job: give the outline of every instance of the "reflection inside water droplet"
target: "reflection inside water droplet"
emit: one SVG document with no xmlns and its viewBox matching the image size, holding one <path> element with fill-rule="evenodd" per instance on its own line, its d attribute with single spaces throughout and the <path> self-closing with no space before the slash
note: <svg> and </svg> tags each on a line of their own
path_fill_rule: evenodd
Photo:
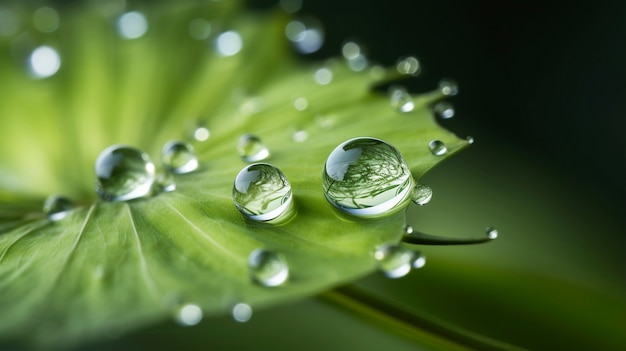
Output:
<svg viewBox="0 0 626 351">
<path fill-rule="evenodd" d="M 271 165 L 263 163 L 256 163 L 248 166 L 242 169 L 237 176 L 233 186 L 233 198 L 235 205 L 239 211 L 249 218 L 256 221 L 272 221 L 285 218 L 291 212 L 293 205 L 291 187 L 287 179 L 279 169 Z"/>
<path fill-rule="evenodd" d="M 62 196 L 54 195 L 50 195 L 45 201 L 43 207 L 43 211 L 47 216 L 49 220 L 54 221 L 58 221 L 66 217 L 71 211 L 74 207 L 73 203 L 67 198 Z"/>
<path fill-rule="evenodd" d="M 255 135 L 251 134 L 245 134 L 240 137 L 238 142 L 237 149 L 240 156 L 245 162 L 257 162 L 268 158 L 270 154 L 269 150 L 259 137 Z"/>
<path fill-rule="evenodd" d="M 242 303 L 238 303 L 233 307 L 232 311 L 232 315 L 235 321 L 243 323 L 248 321 L 251 319 L 253 310 L 252 309 L 248 304 Z"/>
<path fill-rule="evenodd" d="M 175 320 L 179 325 L 184 326 L 192 326 L 196 325 L 200 323 L 203 317 L 203 313 L 202 309 L 198 306 L 193 304 L 187 304 L 180 307 L 177 312 L 175 316 Z"/>
<path fill-rule="evenodd" d="M 332 205 L 349 214 L 361 217 L 378 217 L 393 213 L 397 210 L 403 208 L 414 183 L 407 164 L 402 156 L 396 148 L 380 139 L 362 137 L 349 140 L 336 147 L 327 158 L 323 174 L 323 187 L 326 198 Z"/>
<path fill-rule="evenodd" d="M 416 184 L 411 193 L 411 200 L 416 204 L 422 206 L 430 202 L 432 198 L 433 193 L 431 188 L 426 184 Z"/>
<path fill-rule="evenodd" d="M 378 247 L 375 252 L 374 256 L 378 263 L 379 271 L 389 278 L 399 278 L 405 276 L 410 272 L 412 268 L 421 268 L 425 263 L 425 259 L 419 254 L 399 244 L 385 244 Z"/>
<path fill-rule="evenodd" d="M 390 87 L 390 103 L 393 108 L 398 111 L 404 113 L 408 112 L 413 111 L 415 106 L 412 98 L 405 88 L 396 86 Z"/>
<path fill-rule="evenodd" d="M 170 171 L 177 174 L 182 174 L 191 172 L 197 169 L 198 165 L 197 159 L 194 153 L 193 147 L 188 143 L 180 141 L 170 141 L 163 146 L 162 153 L 162 161 L 164 166 Z"/>
<path fill-rule="evenodd" d="M 96 189 L 99 196 L 103 199 L 109 201 L 124 201 L 141 197 L 148 195 L 151 191 L 152 186 L 155 180 L 155 167 L 147 154 L 135 148 L 122 145 L 113 145 L 100 153 L 95 163 L 95 173 L 97 178 Z"/>
<path fill-rule="evenodd" d="M 454 117 L 455 113 L 454 107 L 450 102 L 446 101 L 441 101 L 436 104 L 433 109 L 434 112 L 439 118 L 444 119 L 448 119 Z"/>
<path fill-rule="evenodd" d="M 260 285 L 268 287 L 273 287 L 281 285 L 288 279 L 289 273 L 289 269 L 287 264 L 282 255 L 275 252 L 264 249 L 256 249 L 249 255 L 248 262 L 251 277 L 254 282 Z"/>
<path fill-rule="evenodd" d="M 432 154 L 436 156 L 441 156 L 446 154 L 448 150 L 446 146 L 442 141 L 438 140 L 432 140 L 429 144 L 429 148 Z"/>
</svg>

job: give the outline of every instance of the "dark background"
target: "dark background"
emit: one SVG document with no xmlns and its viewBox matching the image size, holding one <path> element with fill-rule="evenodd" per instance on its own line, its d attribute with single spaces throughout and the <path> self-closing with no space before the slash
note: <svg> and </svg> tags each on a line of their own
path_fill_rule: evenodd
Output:
<svg viewBox="0 0 626 351">
<path fill-rule="evenodd" d="M 393 65 L 399 56 L 417 55 L 423 67 L 422 75 L 406 85 L 414 92 L 433 90 L 441 78 L 448 77 L 459 82 L 460 94 L 450 99 L 457 109 L 457 117 L 442 124 L 462 136 L 471 135 L 479 141 L 497 136 L 512 145 L 543 159 L 549 166 L 562 170 L 563 181 L 598 196 L 597 205 L 623 215 L 625 192 L 624 122 L 626 114 L 626 51 L 625 7 L 622 1 L 571 3 L 532 1 L 417 1 L 405 0 L 387 1 L 344 1 L 316 0 L 304 1 L 300 14 L 317 16 L 325 26 L 326 42 L 320 51 L 306 57 L 314 60 L 339 55 L 342 43 L 348 39 L 355 39 L 366 45 L 369 58 L 384 65 Z M 252 7 L 260 9 L 274 6 L 278 1 L 248 1 Z"/>
</svg>

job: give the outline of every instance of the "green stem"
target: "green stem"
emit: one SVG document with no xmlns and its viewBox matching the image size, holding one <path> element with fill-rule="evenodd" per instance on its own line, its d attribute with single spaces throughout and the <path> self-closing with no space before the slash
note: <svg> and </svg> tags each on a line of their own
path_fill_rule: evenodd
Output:
<svg viewBox="0 0 626 351">
<path fill-rule="evenodd" d="M 445 350 L 470 350 L 493 351 L 499 350 L 520 351 L 525 349 L 472 332 L 450 324 L 434 317 L 414 314 L 406 308 L 384 300 L 371 294 L 360 288 L 351 285 L 332 289 L 318 296 L 329 303 L 343 308 L 353 314 L 388 331 L 392 332 L 420 344 L 428 343 L 432 346 Z"/>
</svg>

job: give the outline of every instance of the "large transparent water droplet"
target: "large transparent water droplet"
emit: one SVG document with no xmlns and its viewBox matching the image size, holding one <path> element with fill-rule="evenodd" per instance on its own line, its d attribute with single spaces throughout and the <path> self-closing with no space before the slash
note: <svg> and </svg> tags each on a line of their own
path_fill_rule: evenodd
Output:
<svg viewBox="0 0 626 351">
<path fill-rule="evenodd" d="M 201 322 L 203 317 L 203 313 L 202 309 L 198 306 L 194 304 L 185 304 L 177 309 L 175 316 L 175 320 L 179 325 L 184 326 L 191 326 L 196 325 Z"/>
<path fill-rule="evenodd" d="M 448 79 L 444 79 L 439 82 L 439 88 L 442 94 L 449 96 L 453 96 L 458 94 L 458 89 L 459 91 L 458 85 L 455 81 Z"/>
<path fill-rule="evenodd" d="M 412 98 L 405 88 L 395 86 L 390 88 L 390 103 L 393 108 L 400 112 L 404 113 L 412 111 L 415 107 L 415 105 Z"/>
<path fill-rule="evenodd" d="M 425 258 L 420 254 L 409 249 L 401 245 L 395 244 L 384 244 L 377 248 L 374 256 L 378 263 L 379 270 L 388 278 L 399 278 L 408 274 L 412 268 L 420 268 L 424 266 L 425 262 Z"/>
<path fill-rule="evenodd" d="M 249 255 L 248 262 L 251 277 L 254 282 L 260 285 L 268 287 L 273 287 L 281 285 L 288 279 L 289 273 L 289 269 L 287 264 L 282 255 L 275 252 L 264 249 L 256 249 Z"/>
<path fill-rule="evenodd" d="M 432 198 L 433 194 L 431 187 L 427 185 L 423 184 L 416 184 L 411 193 L 411 200 L 416 204 L 422 206 L 430 202 Z"/>
<path fill-rule="evenodd" d="M 162 153 L 162 161 L 164 166 L 173 173 L 180 174 L 188 173 L 196 170 L 199 165 L 192 146 L 186 142 L 178 141 L 170 141 L 163 146 Z"/>
<path fill-rule="evenodd" d="M 52 195 L 47 198 L 44 203 L 43 208 L 44 213 L 46 214 L 49 220 L 54 221 L 58 221 L 66 217 L 74 207 L 73 203 L 69 199 L 65 197 L 56 195 Z"/>
<path fill-rule="evenodd" d="M 442 141 L 438 140 L 431 140 L 429 144 L 429 148 L 432 154 L 436 156 L 441 156 L 446 154 L 448 150 L 447 147 Z"/>
<path fill-rule="evenodd" d="M 454 107 L 450 102 L 446 101 L 440 101 L 442 102 L 438 102 L 434 107 L 433 110 L 436 115 L 437 116 L 442 119 L 448 119 L 454 117 L 455 113 Z"/>
<path fill-rule="evenodd" d="M 336 147 L 331 153 L 326 161 L 323 176 L 323 187 L 326 198 L 332 205 L 349 214 L 361 217 L 378 217 L 393 213 L 402 208 L 408 198 L 414 182 L 407 164 L 398 150 L 391 145 L 379 139 L 367 137 L 362 137 L 349 140 Z"/>
<path fill-rule="evenodd" d="M 124 201 L 141 197 L 148 195 L 155 180 L 155 167 L 147 154 L 135 148 L 123 145 L 113 145 L 100 153 L 95 163 L 95 172 L 97 179 L 96 186 L 96 190 L 100 197 L 108 201 Z"/>
<path fill-rule="evenodd" d="M 238 303 L 233 307 L 232 311 L 232 315 L 235 321 L 243 323 L 247 322 L 251 319 L 253 311 L 250 305 L 243 303 Z"/>
<path fill-rule="evenodd" d="M 402 74 L 415 76 L 419 75 L 421 71 L 421 67 L 419 62 L 416 58 L 412 56 L 408 56 L 400 59 L 397 63 L 396 66 L 397 71 Z"/>
<path fill-rule="evenodd" d="M 245 134 L 240 137 L 237 147 L 240 157 L 246 162 L 257 162 L 266 159 L 270 154 L 269 150 L 267 147 L 258 136 L 251 134 Z"/>
<path fill-rule="evenodd" d="M 261 163 L 257 163 L 248 166 L 241 170 L 236 177 L 233 188 L 233 198 L 235 205 L 239 211 L 249 218 L 256 221 L 272 221 L 284 218 L 291 212 L 293 205 L 291 187 L 287 179 L 279 169 L 269 164 Z"/>
</svg>

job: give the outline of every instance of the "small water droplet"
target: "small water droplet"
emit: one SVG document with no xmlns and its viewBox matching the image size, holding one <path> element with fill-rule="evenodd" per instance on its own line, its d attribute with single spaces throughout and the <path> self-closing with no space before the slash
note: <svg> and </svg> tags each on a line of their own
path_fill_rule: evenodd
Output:
<svg viewBox="0 0 626 351">
<path fill-rule="evenodd" d="M 141 37 L 147 32 L 148 28 L 148 23 L 147 19 L 143 13 L 134 11 L 122 14 L 119 18 L 117 22 L 117 29 L 120 36 L 125 39 L 136 39 Z"/>
<path fill-rule="evenodd" d="M 239 211 L 249 218 L 256 221 L 273 221 L 284 218 L 291 213 L 293 205 L 291 187 L 287 179 L 279 169 L 269 164 L 261 163 L 256 163 L 243 168 L 236 177 L 233 188 L 233 198 L 235 205 Z"/>
<path fill-rule="evenodd" d="M 154 193 L 167 192 L 171 192 L 176 190 L 176 185 L 174 177 L 172 173 L 166 171 L 162 171 L 157 174 L 155 184 L 156 188 Z"/>
<path fill-rule="evenodd" d="M 189 32 L 191 36 L 195 39 L 199 40 L 203 40 L 207 39 L 210 35 L 211 31 L 211 23 L 207 20 L 203 18 L 197 18 L 192 20 L 189 24 Z"/>
<path fill-rule="evenodd" d="M 361 137 L 348 140 L 335 148 L 326 160 L 323 176 L 323 187 L 326 199 L 334 206 L 351 215 L 362 217 L 378 217 L 393 213 L 405 204 L 414 182 L 405 160 L 396 148 L 382 140 L 368 137 Z"/>
<path fill-rule="evenodd" d="M 196 325 L 201 322 L 203 317 L 203 313 L 202 309 L 198 306 L 194 304 L 186 304 L 178 308 L 175 315 L 175 320 L 179 325 L 184 326 L 192 326 Z"/>
<path fill-rule="evenodd" d="M 335 124 L 335 120 L 333 118 L 326 115 L 320 115 L 316 117 L 316 123 L 319 128 L 323 130 L 330 130 L 333 126 Z"/>
<path fill-rule="evenodd" d="M 307 109 L 308 107 L 308 101 L 307 99 L 303 97 L 300 97 L 294 100 L 294 107 L 299 111 L 303 111 Z"/>
<path fill-rule="evenodd" d="M 412 226 L 408 225 L 407 224 L 404 228 L 404 230 L 405 234 L 409 235 L 413 233 L 414 232 L 414 228 Z"/>
<path fill-rule="evenodd" d="M 28 60 L 30 72 L 35 78 L 46 78 L 55 74 L 59 69 L 61 65 L 61 58 L 56 50 L 48 46 L 39 46 L 31 54 Z"/>
<path fill-rule="evenodd" d="M 486 230 L 486 235 L 487 235 L 489 239 L 496 239 L 498 236 L 498 230 L 493 227 L 487 227 Z"/>
<path fill-rule="evenodd" d="M 345 42 L 342 47 L 342 53 L 343 57 L 347 60 L 349 60 L 353 59 L 362 54 L 361 51 L 362 51 L 360 45 L 354 42 L 351 41 Z"/>
<path fill-rule="evenodd" d="M 473 144 L 474 142 L 474 138 L 472 136 L 468 136 L 466 139 L 466 140 L 468 143 L 469 144 Z"/>
<path fill-rule="evenodd" d="M 411 195 L 411 200 L 416 204 L 422 206 L 430 202 L 432 198 L 433 194 L 431 187 L 427 185 L 418 183 L 413 189 Z"/>
<path fill-rule="evenodd" d="M 333 74 L 331 70 L 328 68 L 319 68 L 314 74 L 314 78 L 315 82 L 321 85 L 327 85 L 331 82 L 333 78 Z"/>
<path fill-rule="evenodd" d="M 228 57 L 233 56 L 240 52 L 243 46 L 243 42 L 240 34 L 234 31 L 228 31 L 220 34 L 216 39 L 215 46 L 218 53 L 222 56 Z"/>
<path fill-rule="evenodd" d="M 448 79 L 444 79 L 439 82 L 439 88 L 442 94 L 446 95 L 447 96 L 453 96 L 458 94 L 458 85 L 455 81 Z"/>
<path fill-rule="evenodd" d="M 429 148 L 432 154 L 436 156 L 441 156 L 446 154 L 448 150 L 446 146 L 442 141 L 438 140 L 431 140 L 429 144 Z"/>
<path fill-rule="evenodd" d="M 309 54 L 318 51 L 324 43 L 324 34 L 321 23 L 316 19 L 307 17 L 307 18 L 296 19 L 288 23 L 285 29 L 285 33 L 287 37 L 292 43 L 297 52 L 303 54 Z"/>
<path fill-rule="evenodd" d="M 129 200 L 145 196 L 149 194 L 156 177 L 155 174 L 155 167 L 147 154 L 135 148 L 122 145 L 113 145 L 101 152 L 95 163 L 95 173 L 97 178 L 96 187 L 96 191 L 102 199 L 109 201 L 122 201 Z"/>
<path fill-rule="evenodd" d="M 61 196 L 56 195 L 52 195 L 47 198 L 44 203 L 43 208 L 44 213 L 46 214 L 49 220 L 54 221 L 58 221 L 66 217 L 74 207 L 73 203 L 68 198 Z"/>
<path fill-rule="evenodd" d="M 246 162 L 257 162 L 265 159 L 269 157 L 270 153 L 267 147 L 258 136 L 251 134 L 245 134 L 240 137 L 238 142 L 237 149 L 241 158 Z"/>
<path fill-rule="evenodd" d="M 162 153 L 162 161 L 164 166 L 173 173 L 178 174 L 182 174 L 191 172 L 197 169 L 198 165 L 198 161 L 194 153 L 193 146 L 185 142 L 179 141 L 170 141 L 163 146 Z"/>
<path fill-rule="evenodd" d="M 454 107 L 450 102 L 446 101 L 441 101 L 436 104 L 433 109 L 434 112 L 439 118 L 444 119 L 448 119 L 454 117 L 455 113 Z"/>
<path fill-rule="evenodd" d="M 418 257 L 415 252 L 401 245 L 395 244 L 385 244 L 378 247 L 375 252 L 374 256 L 378 263 L 379 270 L 388 278 L 399 278 L 405 276 L 410 272 Z"/>
<path fill-rule="evenodd" d="M 360 54 L 353 58 L 348 60 L 347 62 L 348 66 L 352 71 L 359 72 L 365 70 L 368 66 L 368 61 L 366 56 L 361 54 Z"/>
<path fill-rule="evenodd" d="M 308 138 L 308 132 L 305 130 L 298 130 L 292 135 L 292 139 L 296 142 L 300 142 L 299 143 L 306 141 Z"/>
<path fill-rule="evenodd" d="M 193 136 L 193 138 L 198 141 L 202 142 L 203 141 L 207 141 L 210 136 L 210 132 L 208 128 L 204 127 L 199 127 L 194 131 Z"/>
<path fill-rule="evenodd" d="M 408 56 L 400 59 L 396 65 L 397 71 L 402 74 L 415 76 L 419 75 L 421 71 L 421 67 L 419 62 L 416 58 L 412 56 Z"/>
<path fill-rule="evenodd" d="M 424 267 L 426 263 L 426 258 L 420 252 L 416 251 L 414 253 L 414 260 L 412 266 L 414 269 L 418 269 Z"/>
<path fill-rule="evenodd" d="M 289 269 L 287 264 L 282 255 L 275 252 L 260 248 L 255 250 L 249 255 L 248 264 L 252 280 L 257 284 L 268 287 L 273 287 L 281 285 L 288 279 L 289 273 Z"/>
<path fill-rule="evenodd" d="M 232 311 L 232 315 L 235 320 L 235 321 L 243 323 L 247 322 L 251 319 L 253 311 L 250 305 L 243 303 L 238 303 L 233 307 Z"/>
<path fill-rule="evenodd" d="M 48 7 L 41 7 L 36 10 L 33 15 L 33 24 L 36 29 L 41 32 L 45 33 L 49 33 L 55 31 L 59 26 L 59 16 L 56 10 L 52 8 Z"/>
<path fill-rule="evenodd" d="M 393 108 L 398 111 L 404 113 L 408 112 L 413 111 L 415 106 L 412 98 L 405 88 L 401 87 L 394 86 L 390 88 L 390 103 Z"/>
<path fill-rule="evenodd" d="M 241 102 L 239 110 L 244 115 L 251 115 L 259 112 L 262 110 L 264 103 L 264 99 L 258 96 L 246 97 L 243 102 Z"/>
</svg>

